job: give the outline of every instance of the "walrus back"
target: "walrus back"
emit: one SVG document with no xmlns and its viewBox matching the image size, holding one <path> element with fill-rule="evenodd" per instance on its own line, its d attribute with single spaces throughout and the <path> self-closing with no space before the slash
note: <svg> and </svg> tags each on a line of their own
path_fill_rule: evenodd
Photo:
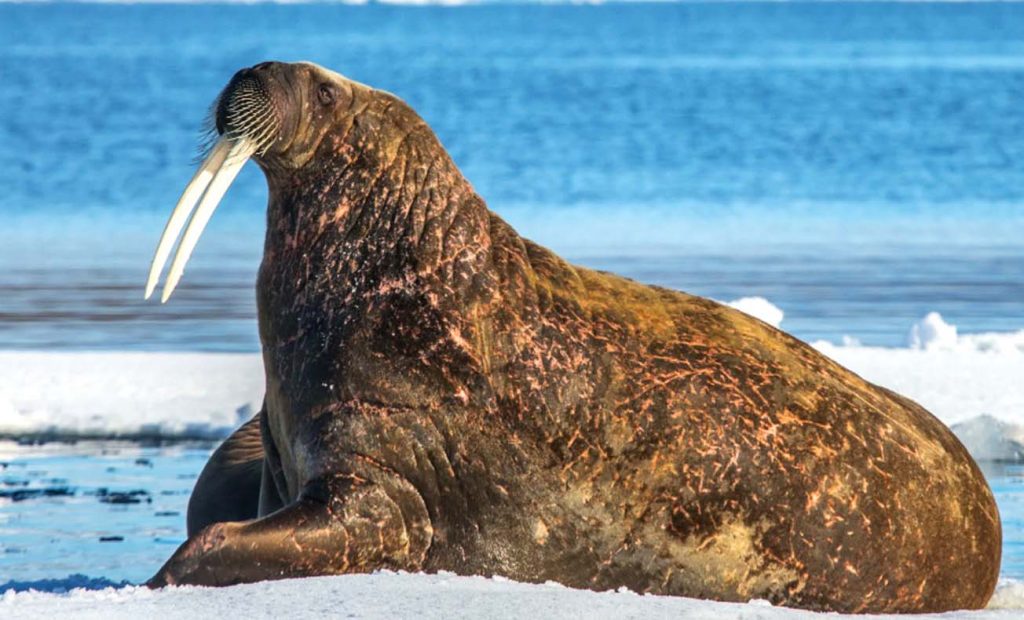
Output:
<svg viewBox="0 0 1024 620">
<path fill-rule="evenodd" d="M 549 404 L 535 433 L 556 452 L 560 478 L 571 491 L 563 498 L 584 515 L 599 507 L 605 523 L 600 540 L 587 542 L 605 556 L 587 585 L 739 601 L 759 598 L 801 607 L 849 611 L 915 611 L 981 607 L 988 601 L 998 575 L 1001 533 L 993 496 L 975 463 L 949 429 L 917 404 L 864 380 L 800 341 L 745 314 L 712 301 L 573 266 L 537 245 L 523 242 L 533 272 L 538 310 L 531 338 L 517 341 L 538 348 L 522 357 L 547 360 L 540 394 L 523 395 Z M 538 369 L 520 368 L 523 377 Z"/>
</svg>

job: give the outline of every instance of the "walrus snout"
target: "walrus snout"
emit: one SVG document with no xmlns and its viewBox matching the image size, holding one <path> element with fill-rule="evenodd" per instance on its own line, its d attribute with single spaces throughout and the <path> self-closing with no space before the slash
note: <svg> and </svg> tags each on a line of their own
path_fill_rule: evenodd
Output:
<svg viewBox="0 0 1024 620">
<path fill-rule="evenodd" d="M 279 105 L 274 99 L 267 74 L 278 63 L 262 63 L 252 68 L 242 69 L 235 74 L 218 98 L 215 115 L 216 132 L 229 139 L 250 141 L 255 155 L 263 154 L 276 140 L 280 133 L 283 115 Z"/>
</svg>

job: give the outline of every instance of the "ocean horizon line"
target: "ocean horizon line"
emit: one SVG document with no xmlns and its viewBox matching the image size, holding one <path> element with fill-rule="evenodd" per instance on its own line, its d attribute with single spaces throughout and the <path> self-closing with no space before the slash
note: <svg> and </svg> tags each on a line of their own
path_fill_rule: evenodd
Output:
<svg viewBox="0 0 1024 620">
<path fill-rule="evenodd" d="M 837 4 L 853 4 L 878 5 L 895 4 L 940 5 L 980 4 L 989 5 L 1012 4 L 1024 4 L 1024 0 L 0 0 L 0 4 L 13 5 L 56 5 L 60 4 L 87 5 L 239 5 L 326 5 L 371 6 L 439 7 L 528 6 L 591 6 L 614 5 L 663 5 L 678 4 L 690 5 L 781 4 L 812 4 L 816 5 Z"/>
</svg>

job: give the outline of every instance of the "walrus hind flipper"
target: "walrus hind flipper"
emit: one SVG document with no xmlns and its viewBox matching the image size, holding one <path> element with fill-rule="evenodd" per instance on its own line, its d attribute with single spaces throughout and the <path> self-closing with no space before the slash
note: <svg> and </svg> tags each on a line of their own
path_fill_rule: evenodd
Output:
<svg viewBox="0 0 1024 620">
<path fill-rule="evenodd" d="M 433 534 L 423 500 L 404 479 L 378 471 L 374 481 L 361 474 L 339 474 L 311 482 L 297 501 L 270 515 L 249 521 L 214 523 L 187 540 L 147 584 L 151 587 L 178 584 L 221 586 L 253 581 L 320 575 L 369 572 L 380 568 L 414 570 L 421 568 Z"/>
</svg>

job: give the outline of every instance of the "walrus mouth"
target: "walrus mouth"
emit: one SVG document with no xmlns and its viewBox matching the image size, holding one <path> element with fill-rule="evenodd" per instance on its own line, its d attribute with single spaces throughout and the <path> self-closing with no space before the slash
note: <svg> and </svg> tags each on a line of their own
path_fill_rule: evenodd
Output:
<svg viewBox="0 0 1024 620">
<path fill-rule="evenodd" d="M 216 107 L 216 125 L 219 138 L 185 189 L 166 224 L 152 261 L 145 292 L 145 299 L 149 299 L 154 291 L 175 242 L 184 230 L 165 282 L 160 303 L 167 301 L 180 281 L 185 267 L 213 213 L 241 169 L 251 156 L 263 154 L 276 140 L 280 127 L 280 119 L 263 84 L 250 71 L 243 71 L 235 76 L 219 98 Z"/>
</svg>

